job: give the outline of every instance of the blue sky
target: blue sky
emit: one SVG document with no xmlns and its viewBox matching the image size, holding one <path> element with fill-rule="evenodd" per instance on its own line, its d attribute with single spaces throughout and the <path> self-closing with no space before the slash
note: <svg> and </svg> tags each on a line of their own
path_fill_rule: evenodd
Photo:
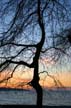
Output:
<svg viewBox="0 0 71 108">
<path fill-rule="evenodd" d="M 31 26 L 27 27 L 25 31 L 22 35 L 23 36 L 18 39 L 17 38 L 17 42 L 22 43 L 23 43 L 23 42 L 28 44 L 29 43 L 30 43 L 32 39 L 34 44 L 34 40 L 36 43 L 40 41 L 41 36 L 40 35 L 40 31 L 38 25 L 36 26 L 31 28 Z M 51 35 L 52 25 L 53 24 L 53 28 L 54 30 L 53 35 L 55 31 L 56 32 L 58 33 L 60 30 L 61 29 L 58 23 L 58 21 L 57 23 L 55 18 L 53 21 L 53 22 L 52 24 L 52 19 L 51 22 L 48 22 L 48 18 L 46 16 L 45 22 L 44 20 L 45 24 L 46 30 L 45 28 L 46 34 L 46 38 L 44 46 L 44 50 L 47 46 L 47 49 L 49 45 L 50 47 L 52 43 L 52 39 L 48 37 L 52 36 Z M 69 71 L 70 72 L 71 63 L 71 59 L 69 58 L 65 58 L 63 54 L 63 57 L 62 57 L 60 62 L 62 63 L 58 63 L 59 61 L 55 64 L 48 67 L 47 68 L 48 71 L 51 72 L 56 72 L 54 71 L 62 72 L 60 71 L 64 72 L 67 71 L 68 72 Z M 14 15 L 14 14 L 12 11 L 11 13 L 8 13 L 8 16 L 7 14 L 5 20 L 4 18 L 6 25 L 11 21 L 12 15 Z M 69 22 L 62 22 L 64 23 L 60 22 L 62 28 L 63 25 L 63 28 L 68 27 L 66 26 L 71 25 L 71 23 Z M 1 25 L 0 28 L 0 33 L 3 27 L 3 30 L 6 30 L 4 29 L 8 27 L 6 26 L 4 26 L 1 24 L 2 22 L 0 24 Z M 67 5 L 71 4 L 71 0 L 64 0 L 69 4 Z M 71 15 L 71 14 L 69 11 L 69 20 Z M 15 50 L 13 49 L 15 51 L 19 49 L 15 48 Z M 59 0 L 61 1 L 62 4 L 63 2 L 63 0 Z M 24 38 L 28 37 L 28 40 Z M 6 2 L 6 0 L 2 0 L 5 2 Z M 16 52 L 12 53 L 14 54 Z M 56 16 L 54 17 L 56 18 Z M 49 23 L 46 23 L 47 22 Z"/>
</svg>

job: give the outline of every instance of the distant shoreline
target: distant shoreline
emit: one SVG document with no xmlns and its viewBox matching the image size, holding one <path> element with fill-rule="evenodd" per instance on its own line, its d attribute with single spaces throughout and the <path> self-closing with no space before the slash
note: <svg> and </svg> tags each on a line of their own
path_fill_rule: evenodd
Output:
<svg viewBox="0 0 71 108">
<path fill-rule="evenodd" d="M 4 91 L 2 90 L 9 91 L 7 90 L 18 91 L 18 90 L 21 91 L 30 91 L 35 89 L 30 89 L 18 88 L 14 88 L 4 87 L 0 87 L 0 91 Z M 71 90 L 71 87 L 68 87 L 64 88 L 43 88 L 43 90 L 47 89 L 46 90 L 54 91 L 59 90 L 57 91 L 62 90 Z"/>
<path fill-rule="evenodd" d="M 12 88 L 0 87 L 0 91 L 5 90 L 6 91 L 10 90 L 15 91 L 19 91 L 17 90 L 22 91 L 29 91 L 29 89 L 24 89 L 16 88 Z"/>
</svg>

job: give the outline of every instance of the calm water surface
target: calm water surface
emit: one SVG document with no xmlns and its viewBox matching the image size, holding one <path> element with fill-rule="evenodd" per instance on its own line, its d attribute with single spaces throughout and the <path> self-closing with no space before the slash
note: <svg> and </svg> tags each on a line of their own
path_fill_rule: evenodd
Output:
<svg viewBox="0 0 71 108">
<path fill-rule="evenodd" d="M 3 104 L 7 105 L 11 104 L 16 105 L 14 104 L 25 105 L 35 105 L 36 103 L 36 92 L 31 90 L 19 90 L 21 91 L 17 90 L 0 90 L 0 105 L 5 105 Z M 43 93 L 43 105 L 52 105 L 50 106 L 54 105 L 59 106 L 59 105 L 63 105 L 70 106 L 71 104 L 71 90 L 47 90 L 45 89 Z"/>
</svg>

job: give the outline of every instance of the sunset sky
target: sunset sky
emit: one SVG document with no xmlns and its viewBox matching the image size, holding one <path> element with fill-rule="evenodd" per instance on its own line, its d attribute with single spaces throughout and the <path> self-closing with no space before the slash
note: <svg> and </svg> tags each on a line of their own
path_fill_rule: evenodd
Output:
<svg viewBox="0 0 71 108">
<path fill-rule="evenodd" d="M 61 9 L 61 4 L 60 6 L 55 4 L 55 6 L 53 5 L 51 1 L 44 12 L 43 16 L 44 18 L 43 19 L 45 31 L 45 41 L 43 46 L 41 50 L 42 50 L 40 55 L 39 62 L 39 68 L 40 84 L 43 86 L 48 88 L 49 87 L 71 87 L 71 44 L 65 34 L 60 34 L 62 35 L 58 34 L 63 32 L 60 32 L 68 28 L 69 26 L 71 29 L 71 10 L 70 12 L 71 6 L 71 0 L 69 0 L 66 2 L 63 1 L 65 0 L 60 0 L 60 3 L 63 5 L 67 6 L 68 16 L 66 16 L 67 14 L 63 7 Z M 37 7 L 34 1 L 35 0 L 32 0 L 32 4 L 29 4 L 29 2 L 24 1 L 25 5 L 21 8 L 21 10 L 17 11 L 17 9 L 19 9 L 20 5 L 19 7 L 20 0 L 16 1 L 13 0 L 12 6 L 7 7 L 8 10 L 6 10 L 5 5 L 6 7 L 6 2 L 8 2 L 8 0 L 1 0 L 0 5 L 2 6 L 2 10 L 0 10 L 1 12 L 5 7 L 6 12 L 3 12 L 7 14 L 6 15 L 1 13 L 1 14 L 3 18 L 0 18 L 0 45 L 4 43 L 7 46 L 1 46 L 0 49 L 0 63 L 2 63 L 7 60 L 13 60 L 18 62 L 19 61 L 23 61 L 30 64 L 31 63 L 34 61 L 34 58 L 36 54 L 37 48 L 35 45 L 39 43 L 41 42 L 41 38 L 42 31 L 40 28 L 38 21 L 37 12 L 36 15 L 33 11 L 33 10 L 37 10 Z M 14 73 L 12 78 L 11 79 L 7 81 L 6 78 L 11 76 L 11 73 L 13 69 L 16 64 L 12 65 L 14 64 L 10 63 L 10 67 L 6 68 L 7 69 L 0 73 L 0 87 L 20 87 L 24 88 L 23 84 L 28 82 L 33 79 L 33 72 L 34 70 L 27 67 L 24 68 L 24 66 L 18 66 L 18 67 Z M 57 48 L 52 49 L 49 51 L 46 50 L 52 48 L 50 47 L 55 47 L 60 48 L 66 51 L 69 56 L 66 55 L 57 50 L 55 49 Z M 42 2 L 41 5 L 40 13 L 42 13 L 42 11 L 41 11 L 45 5 Z M 59 44 L 60 39 L 66 39 L 66 41 L 64 40 Z M 60 59 L 56 62 L 55 59 L 59 56 Z M 34 46 L 30 47 L 26 47 L 26 45 L 34 45 Z M 62 36 L 58 39 L 56 36 L 60 36 L 58 35 Z M 11 44 L 10 46 L 10 42 L 13 42 L 12 46 Z M 14 43 L 16 43 L 19 45 L 14 45 Z M 54 40 L 54 37 L 52 36 L 55 36 L 55 42 Z M 68 47 L 70 49 L 65 49 Z M 3 78 L 5 80 L 2 82 Z M 30 13 L 34 13 L 35 14 L 30 14 Z M 67 18 L 67 17 L 69 17 L 68 21 Z M 45 53 L 41 53 L 44 52 L 45 50 Z M 34 5 L 34 6 L 32 5 L 33 3 Z M 45 71 L 44 72 L 44 73 L 41 72 Z M 28 17 L 29 14 L 29 19 Z M 33 15 L 32 17 L 30 16 Z M 14 20 L 12 19 L 15 18 Z M 69 21 L 70 18 L 70 23 Z M 30 8 L 30 12 L 29 10 Z M 15 16 L 16 14 L 16 18 Z M 58 43 L 58 47 L 57 45 Z"/>
<path fill-rule="evenodd" d="M 41 62 L 44 62 L 45 66 L 45 69 L 44 69 L 42 64 L 40 64 L 41 68 L 39 69 L 41 73 L 43 71 L 48 71 L 48 75 L 47 76 L 46 72 L 42 73 L 39 75 L 41 79 L 40 78 L 40 83 L 42 86 L 47 88 L 52 87 L 58 87 L 56 86 L 61 87 L 71 87 L 71 76 L 70 65 L 71 65 L 70 63 L 68 68 L 68 64 L 67 66 L 66 61 L 63 65 L 62 67 L 62 65 L 56 64 L 54 64 L 54 62 L 49 63 L 51 64 L 47 63 L 47 65 L 45 61 L 48 61 L 44 59 L 45 60 Z M 28 87 L 27 85 L 23 86 L 23 83 L 24 85 L 26 81 L 26 83 L 30 81 L 31 81 L 31 80 L 33 77 L 33 69 L 25 68 L 25 69 L 21 71 L 22 66 L 21 68 L 20 66 L 17 70 L 16 68 L 15 74 L 14 72 L 13 78 L 8 81 L 6 86 L 6 82 L 0 83 L 1 88 L 2 87 L 7 87 L 5 86 L 10 87 L 17 87 L 26 88 L 24 87 L 28 88 Z M 9 77 L 7 76 L 11 74 L 10 73 L 9 70 L 6 70 L 5 72 L 1 74 L 0 79 L 6 78 L 6 76 Z M 54 78 L 56 81 L 56 83 L 55 83 Z M 64 65 L 66 64 L 66 66 L 64 66 Z M 57 86 L 56 84 L 57 83 Z"/>
</svg>

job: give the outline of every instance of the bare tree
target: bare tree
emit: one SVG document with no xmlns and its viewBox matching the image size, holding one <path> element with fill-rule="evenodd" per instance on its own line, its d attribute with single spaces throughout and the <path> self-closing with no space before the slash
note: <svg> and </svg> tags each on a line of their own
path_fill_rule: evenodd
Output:
<svg viewBox="0 0 71 108">
<path fill-rule="evenodd" d="M 34 69 L 33 73 L 33 77 L 32 81 L 29 82 L 29 86 L 30 85 L 36 90 L 37 96 L 37 105 L 40 108 L 42 107 L 43 93 L 42 88 L 39 83 L 40 78 L 39 75 L 39 58 L 40 60 L 43 56 L 44 55 L 45 57 L 50 54 L 47 52 L 52 49 L 51 53 L 53 51 L 55 52 L 54 55 L 49 55 L 52 56 L 52 59 L 57 59 L 59 57 L 59 53 L 57 52 L 56 54 L 56 51 L 63 52 L 61 53 L 65 54 L 65 52 L 62 48 L 61 50 L 62 47 L 57 47 L 58 45 L 57 46 L 59 39 L 57 38 L 58 36 L 58 32 L 65 29 L 66 23 L 68 24 L 67 27 L 70 23 L 70 10 L 69 2 L 65 0 L 61 1 L 55 0 L 7 0 L 3 1 L 0 1 L 0 7 L 1 5 L 0 14 L 0 27 L 1 25 L 0 32 L 0 72 L 3 72 L 5 69 L 10 68 L 13 70 L 10 77 L 9 77 L 5 79 L 4 80 L 8 80 L 13 77 L 13 73 L 14 73 L 17 67 L 23 65 L 23 69 L 26 67 L 32 68 Z M 69 35 L 68 40 L 71 43 L 70 37 Z M 60 37 L 63 39 L 63 36 Z M 61 42 L 64 43 L 64 41 Z M 59 43 L 60 45 L 62 44 L 60 43 Z M 2 81 L 3 83 L 3 79 Z M 58 57 L 57 56 L 58 54 Z"/>
</svg>

